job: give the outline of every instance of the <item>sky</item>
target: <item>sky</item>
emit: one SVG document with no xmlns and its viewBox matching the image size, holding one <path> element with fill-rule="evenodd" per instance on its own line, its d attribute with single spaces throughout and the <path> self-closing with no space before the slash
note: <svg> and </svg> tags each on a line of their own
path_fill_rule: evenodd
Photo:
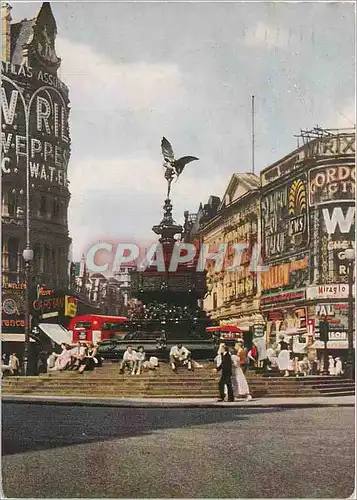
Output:
<svg viewBox="0 0 357 500">
<path fill-rule="evenodd" d="M 155 237 L 150 228 L 161 221 L 166 190 L 160 144 L 163 135 L 169 139 L 177 156 L 193 155 L 201 160 L 189 164 L 172 190 L 175 221 L 183 223 L 183 211 L 196 212 L 200 202 L 206 203 L 210 195 L 223 196 L 232 174 L 252 171 L 251 96 L 255 95 L 255 173 L 260 171 L 296 148 L 296 134 L 317 125 L 328 128 L 353 127 L 355 123 L 355 15 L 353 3 L 204 2 L 51 2 L 58 29 L 56 45 L 57 54 L 62 60 L 59 76 L 69 87 L 71 104 L 70 121 L 72 152 L 68 173 L 72 198 L 69 213 L 70 235 L 73 240 L 73 257 L 76 261 L 93 244 L 99 241 L 118 242 L 150 241 Z M 35 16 L 42 3 L 12 1 L 13 22 Z"/>
</svg>

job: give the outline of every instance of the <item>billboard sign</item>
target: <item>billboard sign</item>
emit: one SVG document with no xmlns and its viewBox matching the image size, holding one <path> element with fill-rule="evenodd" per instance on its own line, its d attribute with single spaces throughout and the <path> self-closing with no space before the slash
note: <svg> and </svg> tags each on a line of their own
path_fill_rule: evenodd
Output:
<svg viewBox="0 0 357 500">
<path fill-rule="evenodd" d="M 291 259 L 288 261 L 274 266 L 270 266 L 268 270 L 261 272 L 261 290 L 263 294 L 278 288 L 282 290 L 300 288 L 308 284 L 308 271 L 309 265 L 308 256 L 305 255 L 295 259 Z"/>
<path fill-rule="evenodd" d="M 2 288 L 2 332 L 7 333 L 23 333 L 25 328 L 25 305 L 26 283 L 3 283 Z"/>
<path fill-rule="evenodd" d="M 339 165 L 335 166 L 331 165 L 314 168 L 309 171 L 309 204 L 312 206 L 329 203 L 342 202 L 355 199 L 355 166 L 347 164 L 345 165 Z"/>
<path fill-rule="evenodd" d="M 67 171 L 70 154 L 70 145 L 68 121 L 68 101 L 67 92 L 63 92 L 60 85 L 55 85 L 54 79 L 58 81 L 54 76 L 51 85 L 40 78 L 41 72 L 28 67 L 24 73 L 15 65 L 8 66 L 3 64 L 2 85 L 0 89 L 1 117 L 2 127 L 1 134 L 2 152 L 1 159 L 2 175 L 25 176 L 27 156 L 29 153 L 29 163 L 31 182 L 34 186 L 41 186 L 47 188 L 54 186 L 67 187 Z M 11 71 L 12 66 L 21 77 L 15 76 Z M 26 86 L 26 94 L 19 91 Z M 28 115 L 28 137 L 26 124 Z M 29 147 L 27 152 L 27 141 L 29 141 Z"/>
<path fill-rule="evenodd" d="M 334 284 L 319 285 L 311 286 L 307 287 L 306 291 L 307 299 L 337 299 L 341 298 L 346 299 L 348 298 L 349 290 L 348 284 L 340 283 L 336 283 Z M 354 288 L 353 293 L 354 295 Z"/>
<path fill-rule="evenodd" d="M 283 183 L 264 193 L 261 200 L 262 233 L 264 235 L 262 239 L 264 256 L 268 260 L 275 259 L 294 254 L 307 247 L 309 239 L 309 225 L 307 191 L 307 180 L 305 174 L 301 174 L 293 180 Z"/>
</svg>

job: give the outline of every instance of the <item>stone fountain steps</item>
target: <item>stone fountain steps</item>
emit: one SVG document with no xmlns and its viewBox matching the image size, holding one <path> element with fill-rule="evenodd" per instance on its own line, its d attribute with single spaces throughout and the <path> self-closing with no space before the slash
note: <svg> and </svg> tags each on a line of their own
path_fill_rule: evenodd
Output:
<svg viewBox="0 0 357 500">
<path fill-rule="evenodd" d="M 180 372 L 174 375 L 170 371 L 146 373 L 138 376 L 122 375 L 115 373 L 108 373 L 104 368 L 95 372 L 86 372 L 82 374 L 75 372 L 51 374 L 38 377 L 8 377 L 2 380 L 2 394 L 22 394 L 71 395 L 101 397 L 109 396 L 124 397 L 213 397 L 217 395 L 218 376 L 211 373 L 200 373 Z M 262 378 L 255 376 L 248 376 L 248 381 L 253 397 L 286 397 L 355 395 L 355 383 L 346 379 L 327 377 L 310 377 L 298 378 L 292 377 L 280 378 Z"/>
</svg>

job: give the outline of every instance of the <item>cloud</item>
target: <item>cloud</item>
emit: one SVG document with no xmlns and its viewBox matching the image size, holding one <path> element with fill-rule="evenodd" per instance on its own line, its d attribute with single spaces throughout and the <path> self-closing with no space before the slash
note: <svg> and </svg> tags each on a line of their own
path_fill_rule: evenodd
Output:
<svg viewBox="0 0 357 500">
<path fill-rule="evenodd" d="M 122 63 L 115 62 L 105 55 L 96 51 L 88 45 L 71 41 L 65 38 L 57 37 L 57 51 L 62 60 L 60 72 L 61 79 L 69 86 L 71 94 L 71 101 L 76 102 L 76 107 L 80 109 L 88 109 L 88 102 L 92 112 L 122 108 L 134 111 L 145 110 L 157 106 L 158 102 L 162 107 L 179 91 L 182 81 L 182 75 L 177 64 L 151 63 L 146 62 Z"/>
<path fill-rule="evenodd" d="M 119 241 L 124 239 L 133 241 L 156 238 L 151 231 L 151 227 L 161 221 L 163 214 L 162 206 L 165 198 L 167 186 L 164 176 L 164 170 L 160 163 L 149 156 L 141 154 L 135 157 L 121 157 L 105 158 L 89 156 L 71 165 L 70 184 L 72 195 L 70 206 L 70 232 L 72 236 L 74 257 L 79 258 L 89 245 L 99 241 Z M 172 185 L 172 198 L 174 209 L 174 219 L 179 223 L 183 223 L 183 214 L 184 210 L 196 211 L 200 200 L 206 201 L 211 194 L 222 194 L 229 179 L 221 175 L 203 177 L 197 182 L 194 172 L 189 170 Z"/>
<path fill-rule="evenodd" d="M 249 27 L 244 37 L 243 42 L 246 46 L 255 46 L 259 47 L 264 46 L 267 48 L 278 48 L 283 49 L 287 48 L 290 44 L 294 44 L 298 39 L 296 35 L 286 29 L 267 24 L 263 22 L 259 22 L 254 26 Z"/>
<path fill-rule="evenodd" d="M 356 123 L 356 114 L 355 103 L 354 101 L 342 107 L 342 109 L 338 109 L 329 117 L 329 121 L 330 122 L 326 121 L 326 126 L 330 126 L 331 122 L 334 126 L 334 128 L 351 128 L 355 127 Z"/>
</svg>

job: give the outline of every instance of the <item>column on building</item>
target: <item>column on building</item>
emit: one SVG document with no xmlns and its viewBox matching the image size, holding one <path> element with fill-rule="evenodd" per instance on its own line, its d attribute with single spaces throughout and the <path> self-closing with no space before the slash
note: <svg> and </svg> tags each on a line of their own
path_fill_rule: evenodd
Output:
<svg viewBox="0 0 357 500">
<path fill-rule="evenodd" d="M 9 257 L 8 246 L 9 236 L 6 234 L 4 234 L 2 238 L 2 272 L 5 273 L 9 270 Z"/>
</svg>

